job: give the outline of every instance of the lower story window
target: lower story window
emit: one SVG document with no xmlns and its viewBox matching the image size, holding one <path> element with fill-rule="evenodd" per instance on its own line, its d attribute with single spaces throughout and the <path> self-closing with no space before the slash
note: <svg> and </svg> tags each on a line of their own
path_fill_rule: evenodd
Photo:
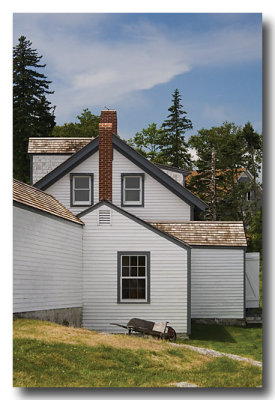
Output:
<svg viewBox="0 0 275 400">
<path fill-rule="evenodd" d="M 150 274 L 149 267 L 150 269 L 149 255 L 148 251 L 144 253 L 138 252 L 124 252 L 126 253 L 118 252 L 118 302 L 149 302 L 149 284 Z"/>
</svg>

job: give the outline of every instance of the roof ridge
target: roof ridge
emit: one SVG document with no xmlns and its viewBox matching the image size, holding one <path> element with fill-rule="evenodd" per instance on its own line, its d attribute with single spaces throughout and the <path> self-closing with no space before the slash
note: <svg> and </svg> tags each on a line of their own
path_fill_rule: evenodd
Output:
<svg viewBox="0 0 275 400">
<path fill-rule="evenodd" d="M 74 139 L 85 140 L 85 139 L 89 140 L 87 139 L 92 139 L 96 138 L 94 136 L 90 137 L 56 137 L 50 136 L 52 137 L 29 137 L 29 139 L 42 140 L 57 139 L 55 140 Z"/>
</svg>

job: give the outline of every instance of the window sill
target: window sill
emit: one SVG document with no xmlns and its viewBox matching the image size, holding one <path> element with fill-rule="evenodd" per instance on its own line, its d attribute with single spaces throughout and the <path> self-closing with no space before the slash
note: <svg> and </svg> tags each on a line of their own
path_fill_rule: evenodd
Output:
<svg viewBox="0 0 275 400">
<path fill-rule="evenodd" d="M 77 208 L 84 207 L 89 207 L 93 205 L 93 203 L 90 203 L 86 204 L 71 204 L 70 207 L 72 208 L 73 207 Z"/>
<path fill-rule="evenodd" d="M 121 204 L 121 207 L 144 207 L 144 204 Z"/>
<path fill-rule="evenodd" d="M 122 301 L 118 300 L 117 303 L 118 304 L 150 304 L 150 301 L 146 300 L 147 301 L 132 301 L 134 300 L 130 301 L 131 300 L 127 301 Z"/>
</svg>

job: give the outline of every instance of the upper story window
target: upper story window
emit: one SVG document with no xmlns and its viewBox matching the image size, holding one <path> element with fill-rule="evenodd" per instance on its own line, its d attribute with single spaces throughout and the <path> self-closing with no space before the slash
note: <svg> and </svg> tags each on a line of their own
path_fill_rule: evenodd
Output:
<svg viewBox="0 0 275 400">
<path fill-rule="evenodd" d="M 139 206 L 144 207 L 144 173 L 128 173 L 126 174 L 121 174 L 122 187 L 121 190 L 121 206 Z"/>
<path fill-rule="evenodd" d="M 71 206 L 89 206 L 93 204 L 93 174 L 83 173 L 74 173 L 70 174 L 71 184 Z"/>
</svg>

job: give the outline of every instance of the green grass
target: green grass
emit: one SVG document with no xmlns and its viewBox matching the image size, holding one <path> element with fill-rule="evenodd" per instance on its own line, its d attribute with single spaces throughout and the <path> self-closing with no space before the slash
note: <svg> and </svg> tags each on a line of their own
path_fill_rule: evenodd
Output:
<svg viewBox="0 0 275 400">
<path fill-rule="evenodd" d="M 201 387 L 254 387 L 262 385 L 261 369 L 243 362 L 239 362 L 226 358 L 213 358 L 205 356 L 184 348 L 173 348 L 170 344 L 160 340 L 130 337 L 123 335 L 102 335 L 82 329 L 72 329 L 47 322 L 26 320 L 16 320 L 14 324 L 14 386 L 19 387 L 173 387 L 175 383 L 183 381 L 193 383 Z"/>
<path fill-rule="evenodd" d="M 210 325 L 198 324 L 192 323 L 192 333 L 189 340 L 184 340 L 178 339 L 177 342 L 202 347 L 210 348 L 218 351 L 235 354 L 251 358 L 260 361 L 262 360 L 262 327 L 244 327 L 230 326 Z"/>
</svg>

